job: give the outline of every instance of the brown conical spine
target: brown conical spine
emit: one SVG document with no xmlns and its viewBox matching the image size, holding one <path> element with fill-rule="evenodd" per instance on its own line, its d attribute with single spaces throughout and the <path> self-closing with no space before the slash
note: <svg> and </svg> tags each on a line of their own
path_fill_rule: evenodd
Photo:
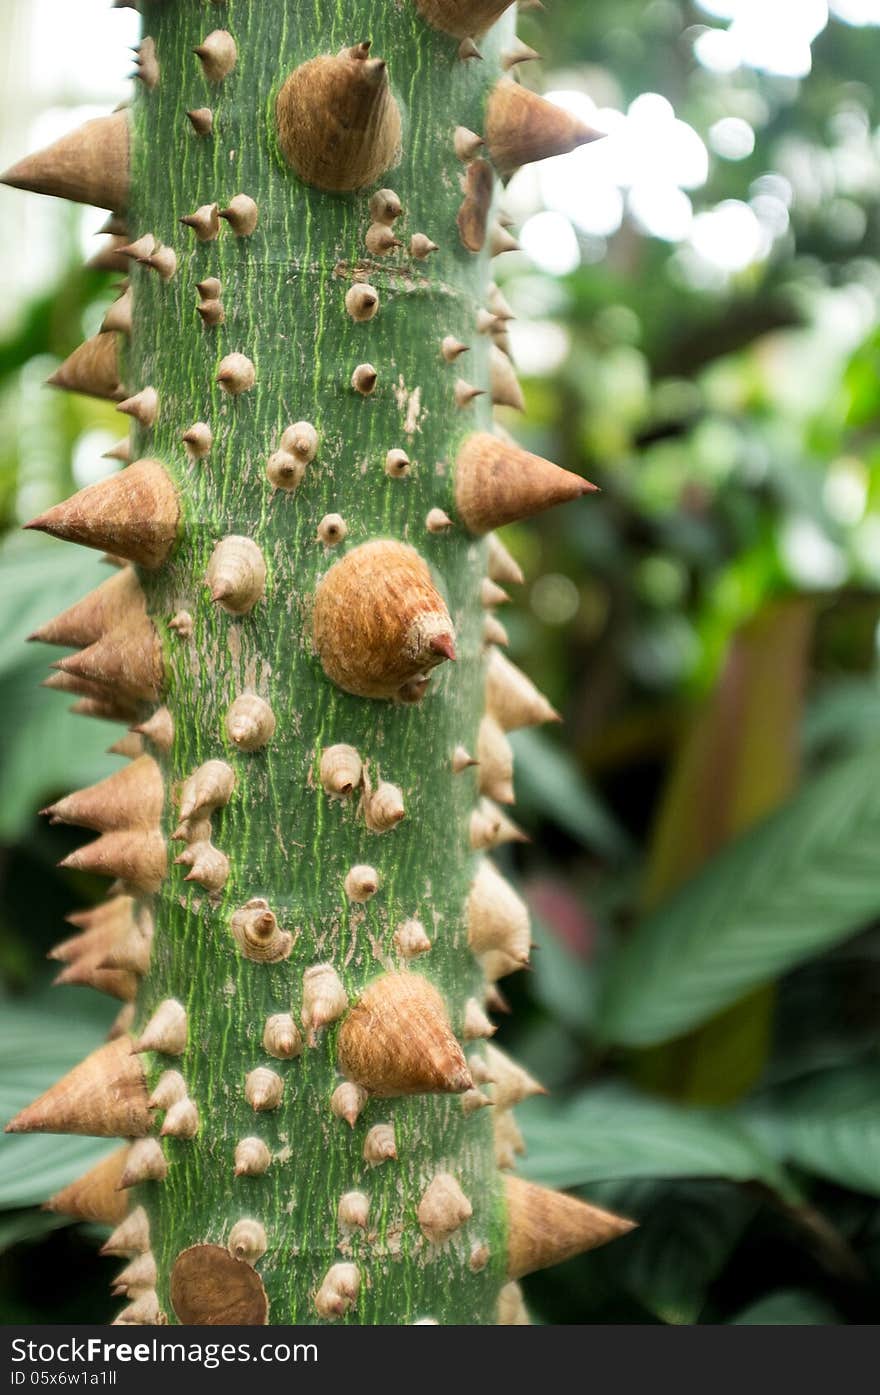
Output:
<svg viewBox="0 0 880 1395">
<path fill-rule="evenodd" d="M 486 675 L 486 711 L 495 718 L 506 732 L 524 727 L 562 720 L 559 715 L 526 675 L 513 664 L 497 649 L 490 649 Z"/>
<path fill-rule="evenodd" d="M 528 909 L 514 890 L 487 859 L 480 864 L 471 887 L 467 905 L 468 942 L 475 953 L 479 955 L 490 951 L 500 951 L 521 964 L 528 963 L 531 935 Z"/>
<path fill-rule="evenodd" d="M 248 614 L 263 596 L 266 582 L 266 563 L 258 546 L 249 538 L 238 535 L 231 535 L 222 539 L 215 548 L 206 570 L 206 580 L 212 599 L 231 615 Z"/>
<path fill-rule="evenodd" d="M 126 398 L 127 392 L 121 382 L 117 339 L 115 333 L 103 330 L 77 347 L 47 380 L 48 385 L 70 391 L 118 402 Z"/>
<path fill-rule="evenodd" d="M 135 829 L 114 831 L 102 835 L 93 842 L 68 855 L 59 863 L 61 867 L 98 874 L 121 880 L 144 892 L 154 892 L 158 890 L 167 872 L 167 851 L 164 839 L 158 830 Z"/>
<path fill-rule="evenodd" d="M 82 679 L 89 683 L 99 683 L 112 690 L 112 697 L 144 702 L 155 701 L 160 695 L 164 678 L 164 664 L 161 642 L 152 621 L 141 613 L 125 620 L 86 648 L 59 661 L 57 666 L 60 671 Z"/>
<path fill-rule="evenodd" d="M 349 191 L 369 185 L 396 162 L 401 138 L 401 117 L 390 89 L 385 61 L 369 57 L 369 43 L 363 43 L 334 55 L 325 55 L 309 60 L 291 73 L 279 93 L 276 106 L 276 120 L 279 143 L 284 156 L 305 182 L 330 191 Z"/>
<path fill-rule="evenodd" d="M 190 214 L 184 215 L 178 220 L 185 226 L 191 228 L 197 240 L 201 242 L 215 241 L 219 234 L 220 228 L 219 205 L 215 203 L 203 205 Z"/>
<path fill-rule="evenodd" d="M 84 648 L 96 642 L 103 635 L 122 621 L 145 614 L 145 597 L 133 567 L 126 567 L 117 571 L 93 591 L 28 636 L 29 640 L 68 648 Z"/>
<path fill-rule="evenodd" d="M 120 556 L 150 569 L 158 568 L 169 554 L 176 538 L 180 512 L 177 491 L 163 465 L 156 460 L 140 460 L 118 473 L 89 486 L 26 525 L 59 538 Z"/>
<path fill-rule="evenodd" d="M 254 1137 L 248 1137 L 239 1141 L 236 1146 L 234 1156 L 234 1176 L 256 1176 L 263 1175 L 269 1168 L 271 1161 L 271 1156 L 265 1143 L 261 1139 Z"/>
<path fill-rule="evenodd" d="M 503 51 L 501 57 L 502 67 L 508 71 L 520 63 L 528 61 L 540 60 L 541 56 L 538 52 L 518 39 L 514 39 L 508 48 Z"/>
<path fill-rule="evenodd" d="M 126 767 L 98 783 L 63 799 L 43 811 L 55 822 L 69 823 L 101 832 L 129 828 L 158 826 L 163 806 L 164 792 L 162 777 L 157 763 L 150 756 L 141 756 Z"/>
<path fill-rule="evenodd" d="M 180 1055 L 185 1051 L 187 1042 L 187 1015 L 183 1005 L 174 999 L 166 999 L 157 1007 L 140 1036 L 131 1048 L 133 1052 L 140 1053 L 148 1051 L 171 1055 Z"/>
<path fill-rule="evenodd" d="M 172 748 L 174 736 L 174 724 L 169 709 L 163 706 L 159 708 L 145 721 L 132 728 L 139 733 L 159 751 L 166 752 Z"/>
<path fill-rule="evenodd" d="M 111 448 L 102 453 L 102 458 L 118 460 L 124 464 L 129 464 L 131 461 L 131 442 L 129 437 L 119 439 Z"/>
<path fill-rule="evenodd" d="M 155 424 L 159 411 L 159 400 L 157 390 L 149 385 L 118 404 L 117 410 L 123 414 L 132 417 L 144 428 L 148 428 Z"/>
<path fill-rule="evenodd" d="M 493 343 L 489 351 L 490 384 L 493 404 L 506 406 L 519 411 L 525 411 L 525 400 L 513 366 L 508 356 Z"/>
<path fill-rule="evenodd" d="M 505 584 L 523 584 L 525 579 L 522 570 L 503 542 L 494 534 L 490 534 L 488 541 L 488 574 L 490 579 L 496 583 Z"/>
<path fill-rule="evenodd" d="M 454 629 L 445 604 L 433 584 L 426 563 L 411 546 L 384 540 L 363 544 L 349 552 L 326 573 L 317 588 L 313 617 L 313 631 L 316 648 L 328 677 L 345 691 L 372 698 L 407 698 L 406 686 L 446 659 L 455 659 Z"/>
<path fill-rule="evenodd" d="M 50 674 L 41 685 L 54 691 L 79 694 L 85 699 L 100 705 L 110 720 L 129 722 L 137 715 L 137 704 L 120 694 L 112 692 L 104 683 L 62 671 L 57 671 Z"/>
<path fill-rule="evenodd" d="M 53 981 L 57 985 L 86 986 L 125 1002 L 133 1002 L 137 994 L 138 980 L 136 976 L 127 972 L 103 968 L 89 958 L 76 960 L 65 968 Z"/>
<path fill-rule="evenodd" d="M 167 1110 L 160 1132 L 160 1137 L 174 1137 L 186 1139 L 193 1139 L 198 1133 L 200 1120 L 197 1106 L 191 1099 L 186 1098 L 175 1103 Z"/>
<path fill-rule="evenodd" d="M 547 1094 L 546 1089 L 523 1067 L 495 1045 L 486 1045 L 485 1054 L 485 1061 L 490 1080 L 490 1094 L 494 1104 L 500 1109 L 508 1109 L 530 1097 Z"/>
<path fill-rule="evenodd" d="M 120 894 L 85 910 L 68 913 L 65 918 L 68 923 L 86 931 L 99 928 L 112 927 L 118 934 L 124 934 L 134 923 L 134 898 Z"/>
<path fill-rule="evenodd" d="M 129 760 L 134 760 L 145 754 L 143 739 L 139 734 L 129 731 L 115 742 L 108 749 L 108 754 L 113 754 Z"/>
<path fill-rule="evenodd" d="M 137 920 L 133 920 L 114 940 L 101 960 L 99 967 L 106 969 L 120 969 L 136 975 L 145 975 L 149 969 L 153 935 L 154 931 L 151 916 L 143 909 Z"/>
<path fill-rule="evenodd" d="M 427 1239 L 436 1245 L 442 1244 L 462 1226 L 473 1215 L 473 1209 L 455 1177 L 442 1171 L 434 1176 L 420 1200 L 417 1215 L 420 1228 Z"/>
<path fill-rule="evenodd" d="M 434 28 L 460 39 L 484 33 L 512 4 L 514 0 L 416 0 L 416 6 L 425 21 Z"/>
<path fill-rule="evenodd" d="M 480 723 L 477 746 L 479 791 L 499 804 L 511 804 L 515 802 L 513 779 L 513 751 L 501 726 L 493 716 L 484 716 Z"/>
<path fill-rule="evenodd" d="M 128 202 L 130 169 L 128 116 L 123 110 L 88 122 L 49 146 L 23 159 L 3 174 L 1 181 L 9 186 L 124 212 Z"/>
<path fill-rule="evenodd" d="M 589 127 L 561 107 L 554 105 L 511 79 L 501 79 L 492 90 L 486 109 L 486 141 L 493 163 L 503 176 L 509 175 L 524 164 L 567 153 L 584 144 L 601 138 L 603 133 Z"/>
<path fill-rule="evenodd" d="M 150 1244 L 149 1222 L 146 1212 L 140 1205 L 118 1223 L 114 1231 L 100 1249 L 100 1254 L 106 1256 L 134 1256 L 145 1253 L 149 1250 Z"/>
<path fill-rule="evenodd" d="M 509 1278 L 515 1279 L 540 1269 L 554 1265 L 627 1234 L 635 1227 L 633 1222 L 564 1194 L 548 1189 L 514 1176 L 504 1178 L 508 1218 L 508 1248 L 507 1271 Z"/>
<path fill-rule="evenodd" d="M 181 788 L 179 799 L 179 813 L 182 820 L 191 820 L 195 815 L 209 816 L 217 809 L 226 805 L 231 797 L 235 787 L 235 772 L 225 761 L 212 760 L 204 763 L 186 780 Z"/>
<path fill-rule="evenodd" d="M 248 194 L 241 193 L 234 196 L 227 207 L 219 211 L 219 217 L 227 222 L 233 233 L 238 237 L 246 237 L 251 235 L 256 228 L 259 215 L 258 205 Z"/>
<path fill-rule="evenodd" d="M 213 112 L 211 108 L 204 107 L 188 110 L 186 114 L 194 131 L 197 136 L 209 136 L 213 130 Z"/>
<path fill-rule="evenodd" d="M 157 1269 L 155 1259 L 151 1253 L 146 1252 L 134 1258 L 119 1274 L 114 1281 L 113 1290 L 114 1297 L 124 1295 L 134 1298 L 147 1291 L 155 1289 L 157 1278 Z"/>
<path fill-rule="evenodd" d="M 356 1265 L 351 1262 L 333 1264 L 324 1277 L 315 1297 L 315 1308 L 319 1316 L 326 1319 L 333 1319 L 346 1315 L 357 1301 L 360 1289 L 360 1274 Z"/>
<path fill-rule="evenodd" d="M 338 1020 L 348 1009 L 348 996 L 338 975 L 331 965 L 321 964 L 308 968 L 303 975 L 302 1008 L 302 1022 L 307 1034 L 308 1046 L 315 1047 L 317 1040 L 317 1033 L 330 1024 Z"/>
<path fill-rule="evenodd" d="M 458 453 L 455 478 L 456 507 L 463 523 L 472 533 L 482 534 L 502 525 L 534 516 L 553 506 L 578 498 L 595 489 L 588 481 L 489 433 L 474 433 L 466 438 Z"/>
<path fill-rule="evenodd" d="M 337 1040 L 337 1063 L 348 1078 L 372 1094 L 384 1097 L 430 1092 L 461 1093 L 473 1085 L 462 1051 L 450 1028 L 443 1000 L 437 990 L 426 979 L 415 973 L 387 973 L 368 986 L 341 1025 Z"/>
<path fill-rule="evenodd" d="M 199 60 L 204 74 L 209 82 L 218 83 L 224 80 L 234 68 L 237 61 L 237 46 L 229 31 L 217 29 L 208 34 L 194 50 Z"/>
<path fill-rule="evenodd" d="M 143 1137 L 134 1142 L 129 1151 L 121 1181 L 122 1187 L 131 1187 L 147 1181 L 162 1181 L 167 1174 L 168 1164 L 160 1144 L 154 1137 Z"/>
<path fill-rule="evenodd" d="M 137 1057 L 132 1054 L 130 1039 L 123 1037 L 99 1047 L 5 1126 L 8 1133 L 27 1133 L 42 1132 L 79 1134 L 103 1137 L 142 1138 L 150 1132 L 152 1122 L 143 1067 Z"/>
<path fill-rule="evenodd" d="M 129 1149 L 125 1146 L 113 1152 L 72 1183 L 56 1193 L 44 1204 L 46 1210 L 67 1216 L 73 1219 L 108 1225 L 117 1226 L 122 1222 L 127 1210 L 128 1198 L 120 1185 Z"/>
</svg>

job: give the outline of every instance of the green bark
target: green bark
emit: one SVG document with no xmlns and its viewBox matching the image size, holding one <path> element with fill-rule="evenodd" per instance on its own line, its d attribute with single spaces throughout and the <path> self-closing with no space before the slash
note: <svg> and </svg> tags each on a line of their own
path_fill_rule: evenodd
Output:
<svg viewBox="0 0 880 1395">
<path fill-rule="evenodd" d="M 456 226 L 462 168 L 451 143 L 456 124 L 482 130 L 484 98 L 500 72 L 499 49 L 514 26 L 507 17 L 479 42 L 484 61 L 459 61 L 456 40 L 427 28 L 414 5 L 233 0 L 221 5 L 144 1 L 142 30 L 155 40 L 161 80 L 135 100 L 130 235 L 150 232 L 178 253 L 178 271 L 171 281 L 134 266 L 134 327 L 124 367 L 132 392 L 151 383 L 161 404 L 154 428 L 135 427 L 134 456 L 161 459 L 179 484 L 182 502 L 181 542 L 161 572 L 142 574 L 151 614 L 163 637 L 175 745 L 163 764 L 170 792 L 208 758 L 227 760 L 237 773 L 233 799 L 213 819 L 213 842 L 230 858 L 231 874 L 215 900 L 174 867 L 156 900 L 152 964 L 138 996 L 136 1029 L 166 997 L 181 1000 L 188 1012 L 189 1044 L 181 1060 L 149 1056 L 150 1084 L 170 1065 L 180 1068 L 201 1118 L 195 1139 L 165 1139 L 168 1178 L 136 1188 L 149 1214 L 160 1306 L 174 1322 L 168 1279 L 177 1254 L 198 1242 L 224 1243 L 237 1220 L 253 1217 L 265 1226 L 269 1248 L 257 1265 L 275 1323 L 315 1321 L 314 1294 L 331 1263 L 352 1258 L 362 1274 L 358 1301 L 344 1321 L 363 1323 L 490 1323 L 504 1278 L 504 1219 L 488 1109 L 465 1116 L 457 1095 L 370 1100 L 353 1129 L 330 1113 L 336 1027 L 290 1062 L 273 1060 L 260 1044 L 267 1016 L 290 1011 L 299 1022 L 304 969 L 321 961 L 334 964 L 352 1000 L 384 967 L 398 967 L 394 929 L 410 916 L 423 920 L 434 947 L 411 966 L 441 989 L 459 1037 L 466 999 L 482 994 L 482 973 L 468 947 L 463 909 L 474 866 L 467 826 L 477 793 L 474 773 L 450 770 L 454 746 L 475 747 L 484 686 L 479 583 L 486 570 L 485 545 L 458 529 L 431 535 L 423 520 L 434 506 L 453 514 L 452 463 L 462 437 L 491 423 L 489 395 L 460 410 L 452 393 L 461 366 L 444 362 L 438 346 L 450 334 L 470 345 L 465 377 L 488 387 L 488 339 L 474 330 L 490 276 L 488 254 L 464 250 Z M 308 616 L 317 580 L 343 551 L 381 536 L 411 542 L 427 561 L 456 625 L 458 660 L 436 671 L 424 702 L 409 706 L 351 697 L 330 684 L 312 650 Z M 400 195 L 403 249 L 375 259 L 364 248 L 370 190 L 339 196 L 305 186 L 283 160 L 274 135 L 277 90 L 297 64 L 367 38 L 387 64 L 404 125 L 401 161 L 378 182 Z M 407 818 L 386 834 L 370 833 L 354 801 L 330 800 L 317 780 L 320 750 L 339 741 L 355 746 L 372 771 L 402 788 Z M 217 540 L 240 533 L 256 541 L 269 567 L 265 599 L 238 619 L 212 603 L 203 578 Z M 261 895 L 297 940 L 289 960 L 265 966 L 243 958 L 229 929 L 232 912 Z M 443 1247 L 432 1247 L 420 1232 L 415 1210 L 437 1171 L 455 1174 L 474 1215 Z M 242 192 L 256 200 L 260 219 L 254 235 L 200 243 L 179 217 Z M 272 490 L 265 466 L 285 427 L 299 419 L 313 422 L 321 444 L 297 491 Z M 270 703 L 278 724 L 268 748 L 239 753 L 224 734 L 227 707 L 243 691 L 256 691 Z M 207 82 L 192 49 L 219 24 L 237 44 L 237 67 L 222 83 Z M 280 1108 L 255 1114 L 244 1098 L 245 1076 L 261 1064 L 279 1072 L 286 1085 Z M 215 382 L 218 363 L 231 351 L 248 355 L 257 371 L 253 390 L 230 397 Z M 233 1177 L 234 1145 L 249 1134 L 265 1139 L 274 1161 L 262 1177 Z M 379 289 L 381 309 L 369 323 L 354 323 L 343 305 L 355 269 Z M 354 1188 L 371 1197 L 370 1227 L 346 1237 L 335 1220 L 339 1196 Z M 366 905 L 349 904 L 342 888 L 347 869 L 362 862 L 379 870 L 381 889 Z M 399 1158 L 370 1168 L 361 1155 L 368 1128 L 392 1121 Z M 199 321 L 196 283 L 219 277 L 226 322 L 212 329 Z M 215 441 L 206 459 L 189 461 L 180 435 L 196 420 L 210 423 Z M 327 513 L 341 513 L 349 530 L 344 544 L 328 551 L 315 537 Z M 366 360 L 379 370 L 376 391 L 364 398 L 350 387 L 352 370 Z M 391 479 L 382 468 L 388 449 L 404 448 L 414 464 L 409 478 Z M 184 113 L 207 105 L 214 111 L 213 135 L 197 137 Z M 406 244 L 416 231 L 440 245 L 429 261 L 413 261 Z M 491 1252 L 486 1268 L 471 1272 L 470 1249 L 483 1241 Z M 191 638 L 167 628 L 180 609 L 193 616 Z M 164 814 L 168 835 L 178 821 L 171 793 Z"/>
</svg>

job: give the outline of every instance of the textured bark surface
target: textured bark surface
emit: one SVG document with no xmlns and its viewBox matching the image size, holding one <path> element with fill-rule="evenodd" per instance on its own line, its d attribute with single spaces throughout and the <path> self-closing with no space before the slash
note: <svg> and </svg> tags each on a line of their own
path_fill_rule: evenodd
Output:
<svg viewBox="0 0 880 1395">
<path fill-rule="evenodd" d="M 490 91 L 489 156 L 505 168 L 597 137 L 558 108 L 499 75 L 533 51 L 513 48 L 512 14 L 483 34 L 503 4 L 465 0 L 307 11 L 282 0 L 227 0 L 221 29 L 209 31 L 203 5 L 146 0 L 130 139 L 120 144 L 116 116 L 19 163 L 5 178 L 23 188 L 106 202 L 125 218 L 132 278 L 104 325 L 126 345 L 118 372 L 91 340 L 54 375 L 57 386 L 106 396 L 110 379 L 126 382 L 133 436 L 113 451 L 128 466 L 28 524 L 136 565 L 43 627 L 35 638 L 81 650 L 59 661 L 52 683 L 80 696 L 74 710 L 133 724 L 115 750 L 133 765 L 43 812 L 99 834 L 61 863 L 116 878 L 109 903 L 70 917 L 81 933 L 55 947 L 65 981 L 90 985 L 127 1002 L 110 1041 L 18 1115 L 8 1129 L 138 1137 L 110 1169 L 102 1164 L 49 1202 L 69 1215 L 119 1221 L 116 1174 L 133 1207 L 104 1248 L 133 1257 L 113 1290 L 130 1299 L 118 1322 L 527 1322 L 516 1277 L 626 1233 L 631 1223 L 540 1187 L 499 1183 L 524 1148 L 511 1108 L 542 1087 L 488 1042 L 496 980 L 529 962 L 529 910 L 482 853 L 521 835 L 495 804 L 514 802 L 510 730 L 558 718 L 548 701 L 496 648 L 507 636 L 492 612 L 522 573 L 490 529 L 586 494 L 593 486 L 493 433 L 490 403 L 523 404 L 507 349 L 508 306 L 490 279 L 488 255 L 516 244 L 491 216 L 495 180 L 478 135 Z M 483 53 L 461 32 L 469 14 Z"/>
<path fill-rule="evenodd" d="M 260 1219 L 270 1240 L 259 1266 L 274 1322 L 313 1320 L 315 1292 L 333 1261 L 351 1256 L 361 1265 L 362 1285 L 349 1322 L 492 1321 L 505 1267 L 502 1208 L 489 1109 L 466 1115 L 456 1095 L 369 1101 L 353 1129 L 328 1109 L 336 1083 L 332 1028 L 293 1061 L 274 1061 L 261 1047 L 265 1018 L 283 1011 L 300 1018 L 303 968 L 325 960 L 335 965 L 352 999 L 381 968 L 399 966 L 392 936 L 402 920 L 421 919 L 433 948 L 412 966 L 440 987 L 459 1035 L 467 999 L 481 994 L 482 972 L 468 949 L 464 907 L 473 870 L 467 826 L 477 793 L 474 770 L 452 774 L 455 745 L 476 746 L 484 686 L 479 585 L 486 568 L 485 545 L 458 529 L 431 535 L 424 520 L 434 506 L 453 514 L 452 463 L 463 436 L 492 422 L 489 395 L 460 410 L 453 393 L 463 365 L 474 384 L 488 387 L 488 338 L 473 330 L 489 276 L 489 254 L 466 251 L 456 229 L 462 167 L 452 147 L 456 124 L 480 129 L 485 95 L 500 72 L 499 52 L 512 17 L 481 41 L 482 62 L 459 62 L 456 41 L 429 29 L 413 7 L 231 2 L 226 5 L 144 4 L 143 28 L 155 41 L 161 81 L 138 92 L 134 113 L 131 236 L 150 232 L 178 253 L 178 272 L 170 282 L 134 266 L 134 327 L 125 364 L 126 382 L 156 387 L 161 407 L 153 428 L 135 427 L 134 457 L 161 458 L 181 485 L 182 543 L 161 573 L 143 577 L 151 613 L 164 636 L 175 741 L 164 766 L 171 786 L 209 758 L 226 759 L 236 771 L 236 792 L 214 819 L 213 841 L 231 860 L 230 880 L 214 902 L 173 868 L 157 899 L 151 975 L 138 1003 L 138 1027 L 164 998 L 177 997 L 189 1009 L 189 1045 L 179 1064 L 202 1121 L 195 1140 L 167 1139 L 168 1176 L 137 1190 L 149 1213 L 160 1303 L 173 1321 L 168 1278 L 177 1253 L 200 1242 L 222 1243 L 241 1216 Z M 383 535 L 412 543 L 429 564 L 456 625 L 458 660 L 437 670 L 422 704 L 405 706 L 350 697 L 328 682 L 311 648 L 309 613 L 316 582 L 340 553 L 315 540 L 319 523 L 329 513 L 340 513 L 348 528 L 344 549 Z M 405 122 L 402 159 L 380 182 L 397 193 L 405 211 L 393 226 L 404 247 L 374 258 L 366 248 L 370 192 L 337 196 L 304 186 L 278 153 L 272 116 L 278 90 L 296 65 L 367 38 L 387 67 Z M 407 817 L 387 833 L 370 833 L 355 800 L 330 800 L 317 778 L 321 749 L 342 741 L 356 747 L 372 776 L 400 786 Z M 238 619 L 212 603 L 203 579 L 214 545 L 229 533 L 256 540 L 269 568 L 265 599 Z M 229 929 L 232 911 L 260 895 L 296 940 L 290 960 L 264 965 L 243 958 Z M 440 1250 L 428 1244 L 416 1220 L 419 1201 L 436 1171 L 454 1172 L 475 1214 Z M 257 202 L 260 220 L 252 236 L 201 242 L 177 220 L 198 208 L 245 192 Z M 286 427 L 302 419 L 316 426 L 320 446 L 298 490 L 272 490 L 265 466 Z M 260 693 L 276 714 L 277 732 L 264 751 L 240 754 L 224 734 L 227 708 L 245 690 Z M 236 69 L 220 83 L 207 82 L 192 49 L 220 22 L 238 45 Z M 255 1114 L 244 1098 L 245 1075 L 267 1065 L 285 1080 L 280 1108 Z M 249 1134 L 265 1139 L 274 1161 L 262 1177 L 233 1177 L 234 1145 Z M 255 366 L 254 389 L 231 397 L 215 383 L 219 362 L 235 351 Z M 399 1158 L 371 1168 L 363 1159 L 365 1133 L 377 1122 L 393 1123 Z M 369 1228 L 342 1234 L 335 1214 L 339 1197 L 353 1189 L 370 1196 Z M 342 882 L 355 863 L 376 867 L 381 888 L 366 905 L 347 901 Z M 379 290 L 379 313 L 358 324 L 345 311 L 345 295 L 356 276 Z M 203 327 L 196 284 L 219 278 L 225 322 Z M 189 461 L 181 435 L 197 420 L 210 424 L 214 443 L 205 459 Z M 366 398 L 351 388 L 352 371 L 364 361 L 378 369 L 377 388 Z M 413 464 L 405 479 L 385 474 L 386 453 L 403 448 Z M 428 261 L 411 258 L 407 243 L 420 231 L 440 246 Z M 209 105 L 214 134 L 197 137 L 185 111 Z M 441 358 L 440 341 L 450 333 L 471 347 L 456 365 Z M 193 616 L 192 635 L 181 639 L 166 622 L 182 609 Z M 468 1257 L 478 1243 L 489 1243 L 490 1262 L 475 1275 Z M 152 1082 L 168 1061 L 150 1058 Z"/>
</svg>

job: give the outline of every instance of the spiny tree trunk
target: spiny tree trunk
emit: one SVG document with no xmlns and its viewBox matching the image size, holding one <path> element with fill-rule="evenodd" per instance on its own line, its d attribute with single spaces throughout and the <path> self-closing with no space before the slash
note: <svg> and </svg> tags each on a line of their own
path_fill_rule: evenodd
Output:
<svg viewBox="0 0 880 1395">
<path fill-rule="evenodd" d="M 115 1037 L 15 1120 L 12 1129 L 91 1133 L 130 1140 L 114 1157 L 53 1200 L 56 1208 L 117 1224 L 106 1251 L 130 1259 L 114 1289 L 129 1301 L 118 1321 L 488 1323 L 523 1320 L 515 1277 L 618 1235 L 629 1223 L 500 1173 L 522 1149 L 510 1107 L 538 1086 L 487 1043 L 496 980 L 529 958 L 527 909 L 484 855 L 518 831 L 498 806 L 513 801 L 507 730 L 554 716 L 547 702 L 495 647 L 506 639 L 493 611 L 519 570 L 489 530 L 586 492 L 587 482 L 521 450 L 492 425 L 492 403 L 521 404 L 506 346 L 506 305 L 491 281 L 491 253 L 516 244 L 497 217 L 497 181 L 525 161 L 570 149 L 594 135 L 507 75 L 525 51 L 504 0 L 431 0 L 326 6 L 279 0 L 145 0 L 135 103 L 15 166 L 6 182 L 105 206 L 129 280 L 101 330 L 59 369 L 56 385 L 118 400 L 133 429 L 117 453 L 127 466 L 29 525 L 112 554 L 122 570 L 37 636 L 74 649 L 53 680 L 80 696 L 79 709 L 131 724 L 120 749 L 132 762 L 108 781 L 63 800 L 50 812 L 100 835 L 65 862 L 116 878 L 107 904 L 73 918 L 80 934 L 58 948 L 67 976 L 129 999 Z"/>
</svg>

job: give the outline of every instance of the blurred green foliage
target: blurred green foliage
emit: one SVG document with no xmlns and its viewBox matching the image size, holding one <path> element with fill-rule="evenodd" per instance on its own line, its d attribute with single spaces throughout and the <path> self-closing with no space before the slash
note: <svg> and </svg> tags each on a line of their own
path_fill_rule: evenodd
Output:
<svg viewBox="0 0 880 1395">
<path fill-rule="evenodd" d="M 601 251 L 584 236 L 582 265 L 555 279 L 513 253 L 498 275 L 514 307 L 565 325 L 568 349 L 558 369 L 526 380 L 529 410 L 520 440 L 601 484 L 601 495 L 507 535 L 530 580 L 506 616 L 513 654 L 566 716 L 564 730 L 516 735 L 518 818 L 533 839 L 501 859 L 530 895 L 539 946 L 532 973 L 504 981 L 514 1010 L 497 1037 L 554 1091 L 522 1108 L 525 1174 L 619 1208 L 642 1223 L 625 1241 L 525 1281 L 537 1322 L 819 1324 L 875 1321 L 880 1291 L 880 862 L 880 682 L 877 671 L 880 570 L 880 287 L 876 78 L 880 32 L 832 22 L 813 45 L 813 73 L 801 83 L 752 72 L 708 73 L 694 59 L 693 38 L 710 20 L 697 5 L 667 0 L 587 0 L 524 15 L 521 29 L 565 87 L 613 90 L 621 107 L 645 90 L 663 93 L 703 138 L 720 117 L 747 114 L 756 139 L 745 160 L 714 159 L 697 207 L 750 198 L 765 176 L 784 174 L 793 192 L 790 226 L 765 257 L 737 274 L 699 280 L 680 247 L 641 235 L 629 219 Z M 46 949 L 61 936 L 64 911 L 98 896 L 97 885 L 54 869 L 76 835 L 38 823 L 38 805 L 108 772 L 117 729 L 67 716 L 63 697 L 38 688 L 47 660 L 21 643 L 32 628 L 97 581 L 100 562 L 14 530 L 25 514 L 70 492 L 76 444 L 86 430 L 113 428 L 109 408 L 42 392 L 36 384 L 95 320 L 110 291 L 105 277 L 70 267 L 0 349 L 0 579 L 0 963 L 5 1000 L 0 1038 L 0 1108 L 8 1116 L 101 1038 L 114 1012 L 85 989 L 47 989 Z M 34 1204 L 104 1152 L 106 1143 L 8 1139 L 0 1182 L 0 1260 L 5 1320 L 104 1320 L 111 1310 L 93 1233 L 41 1213 Z"/>
</svg>

